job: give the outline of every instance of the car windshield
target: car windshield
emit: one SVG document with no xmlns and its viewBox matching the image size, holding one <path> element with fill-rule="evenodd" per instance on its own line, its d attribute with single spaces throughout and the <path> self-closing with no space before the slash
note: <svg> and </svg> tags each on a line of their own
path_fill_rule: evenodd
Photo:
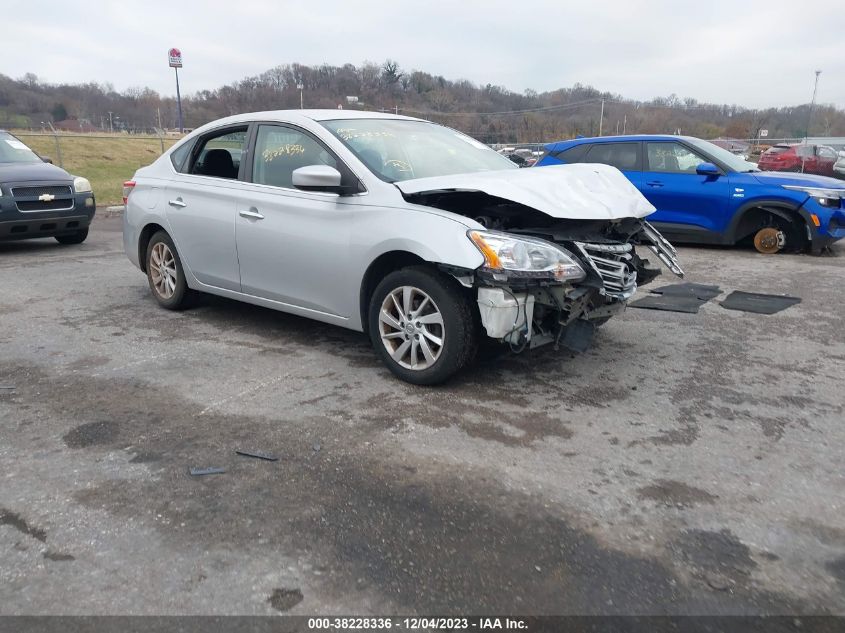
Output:
<svg viewBox="0 0 845 633">
<path fill-rule="evenodd" d="M 689 143 L 714 159 L 727 166 L 731 171 L 738 172 L 752 172 L 761 171 L 754 163 L 747 161 L 725 149 L 714 144 L 700 139 L 688 139 Z"/>
<path fill-rule="evenodd" d="M 22 142 L 7 132 L 0 132 L 0 163 L 23 163 L 40 162 L 41 160 L 35 153 Z"/>
<path fill-rule="evenodd" d="M 395 182 L 419 178 L 508 169 L 518 169 L 517 165 L 482 143 L 450 128 L 422 121 L 387 119 L 324 120 L 323 125 L 359 158 L 376 176 L 388 182 Z"/>
</svg>

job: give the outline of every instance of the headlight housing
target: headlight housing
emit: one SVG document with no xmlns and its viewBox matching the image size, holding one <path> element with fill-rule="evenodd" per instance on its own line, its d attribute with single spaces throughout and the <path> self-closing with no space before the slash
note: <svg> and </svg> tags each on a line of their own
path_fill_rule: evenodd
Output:
<svg viewBox="0 0 845 633">
<path fill-rule="evenodd" d="M 91 185 L 88 179 L 80 176 L 75 176 L 73 183 L 74 189 L 76 193 L 87 193 L 92 191 Z"/>
<path fill-rule="evenodd" d="M 573 254 L 550 242 L 530 237 L 518 237 L 504 232 L 481 230 L 470 230 L 467 234 L 469 238 L 481 252 L 485 259 L 484 269 L 492 273 L 495 280 L 502 281 L 510 279 L 560 281 L 580 281 L 586 277 L 585 271 Z"/>
<path fill-rule="evenodd" d="M 845 196 L 845 189 L 833 189 L 821 187 L 790 185 L 783 185 L 783 188 L 790 190 L 803 192 L 816 199 L 817 202 L 823 206 L 837 208 L 841 206 L 841 201 Z"/>
</svg>

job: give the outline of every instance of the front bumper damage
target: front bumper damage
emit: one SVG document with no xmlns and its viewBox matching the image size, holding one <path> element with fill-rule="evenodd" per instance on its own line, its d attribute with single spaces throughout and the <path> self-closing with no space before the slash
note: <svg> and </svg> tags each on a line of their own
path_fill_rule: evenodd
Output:
<svg viewBox="0 0 845 633">
<path fill-rule="evenodd" d="M 639 286 L 651 282 L 661 271 L 650 266 L 648 260 L 639 257 L 635 248 L 640 246 L 652 251 L 669 270 L 679 277 L 684 275 L 673 246 L 645 220 L 631 219 L 623 225 L 603 227 L 603 231 L 591 235 L 589 231 L 566 231 L 551 235 L 545 231 L 538 235 L 562 245 L 578 257 L 588 276 L 577 284 L 546 281 L 521 282 L 518 286 L 481 273 L 476 274 L 477 301 L 482 324 L 488 336 L 509 345 L 514 352 L 549 344 L 565 347 L 579 353 L 589 347 L 595 328 L 622 311 Z"/>
</svg>

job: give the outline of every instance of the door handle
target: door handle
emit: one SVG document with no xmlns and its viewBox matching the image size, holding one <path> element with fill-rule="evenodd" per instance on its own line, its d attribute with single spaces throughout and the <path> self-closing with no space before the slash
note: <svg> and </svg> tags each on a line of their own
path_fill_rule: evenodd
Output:
<svg viewBox="0 0 845 633">
<path fill-rule="evenodd" d="M 182 208 L 186 207 L 188 205 L 180 198 L 178 198 L 174 200 L 169 200 L 168 203 L 171 206 Z"/>
<path fill-rule="evenodd" d="M 251 219 L 260 220 L 264 219 L 265 216 L 259 212 L 253 207 L 248 210 L 242 210 L 238 213 L 242 217 Z"/>
<path fill-rule="evenodd" d="M 660 181 L 650 181 L 646 183 L 646 185 L 652 187 L 660 187 L 664 186 L 664 183 Z"/>
</svg>

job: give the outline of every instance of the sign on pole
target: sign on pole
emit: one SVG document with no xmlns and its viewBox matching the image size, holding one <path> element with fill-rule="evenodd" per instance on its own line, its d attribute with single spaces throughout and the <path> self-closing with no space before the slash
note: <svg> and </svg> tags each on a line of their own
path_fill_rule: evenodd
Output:
<svg viewBox="0 0 845 633">
<path fill-rule="evenodd" d="M 760 132 L 760 136 L 763 137 L 767 137 L 768 135 L 768 130 L 766 129 L 761 129 Z"/>
<path fill-rule="evenodd" d="M 174 68 L 176 80 L 177 103 L 178 113 L 178 125 L 180 133 L 184 131 L 179 80 L 178 69 L 182 67 L 182 55 L 180 50 L 174 47 L 168 50 L 169 67 Z"/>
<path fill-rule="evenodd" d="M 182 56 L 181 51 L 177 48 L 171 48 L 168 52 L 169 66 L 175 68 L 180 68 L 183 66 L 182 61 Z"/>
</svg>

